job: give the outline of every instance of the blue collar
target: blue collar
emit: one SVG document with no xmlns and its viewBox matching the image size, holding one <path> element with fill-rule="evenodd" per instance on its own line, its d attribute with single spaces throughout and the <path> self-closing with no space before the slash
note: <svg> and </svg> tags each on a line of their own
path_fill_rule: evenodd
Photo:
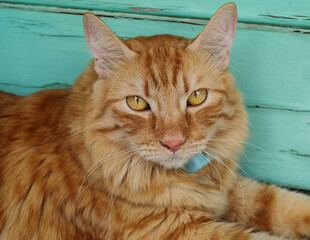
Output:
<svg viewBox="0 0 310 240">
<path fill-rule="evenodd" d="M 194 173 L 196 172 L 208 164 L 212 160 L 211 156 L 207 155 L 203 153 L 202 153 L 190 159 L 185 165 L 186 170 L 190 173 Z"/>
</svg>

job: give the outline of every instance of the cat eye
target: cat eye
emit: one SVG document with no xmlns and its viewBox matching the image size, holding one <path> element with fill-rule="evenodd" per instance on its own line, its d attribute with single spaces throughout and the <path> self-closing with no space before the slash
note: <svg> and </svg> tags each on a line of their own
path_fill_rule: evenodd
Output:
<svg viewBox="0 0 310 240">
<path fill-rule="evenodd" d="M 196 106 L 202 104 L 206 99 L 208 95 L 208 91 L 205 89 L 199 89 L 197 90 L 193 92 L 192 92 L 187 101 L 187 105 L 190 106 Z"/>
<path fill-rule="evenodd" d="M 132 109 L 136 111 L 141 111 L 150 109 L 149 104 L 142 98 L 138 96 L 130 96 L 126 98 L 127 105 Z"/>
</svg>

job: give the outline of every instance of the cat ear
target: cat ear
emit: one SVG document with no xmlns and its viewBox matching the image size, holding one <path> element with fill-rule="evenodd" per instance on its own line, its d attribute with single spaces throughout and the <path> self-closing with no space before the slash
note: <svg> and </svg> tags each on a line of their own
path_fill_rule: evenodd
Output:
<svg viewBox="0 0 310 240">
<path fill-rule="evenodd" d="M 129 60 L 137 55 L 136 53 L 132 51 L 126 46 L 122 42 L 109 28 L 100 18 L 93 14 L 89 13 L 84 13 L 83 23 L 86 40 L 92 54 L 95 59 L 95 69 L 98 74 L 100 78 L 106 77 L 115 70 L 116 67 L 121 63 Z"/>
<path fill-rule="evenodd" d="M 198 36 L 188 47 L 190 49 L 194 51 L 202 51 L 206 52 L 207 56 L 212 58 L 213 61 L 222 68 L 227 68 L 230 60 L 230 50 L 235 34 L 237 23 L 237 14 L 236 5 L 233 3 L 227 3 L 220 8 L 212 17 L 209 22 Z"/>
</svg>

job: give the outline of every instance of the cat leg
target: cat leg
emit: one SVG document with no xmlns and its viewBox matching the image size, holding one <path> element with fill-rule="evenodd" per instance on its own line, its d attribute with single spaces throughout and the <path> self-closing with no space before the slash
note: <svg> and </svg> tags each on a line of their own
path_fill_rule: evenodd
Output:
<svg viewBox="0 0 310 240">
<path fill-rule="evenodd" d="M 310 237 L 310 197 L 299 193 L 289 191 L 273 185 L 269 185 L 261 183 L 245 178 L 238 176 L 241 186 L 237 184 L 235 186 L 228 194 L 229 202 L 228 212 L 224 218 L 225 221 L 241 222 L 251 227 L 253 227 L 261 231 L 267 231 L 280 236 L 301 238 L 306 237 Z"/>
<path fill-rule="evenodd" d="M 140 229 L 137 227 L 133 229 L 126 228 L 125 234 L 122 237 L 122 239 L 135 240 L 135 239 L 170 240 L 172 239 L 177 240 L 284 240 L 288 238 L 273 236 L 268 233 L 264 232 L 259 232 L 252 230 L 254 229 L 247 228 L 240 224 L 232 223 L 222 222 L 211 220 L 206 220 L 204 217 L 200 219 L 194 219 L 187 223 L 182 223 L 170 222 L 166 219 L 156 219 L 156 224 L 155 222 L 150 224 L 144 228 Z"/>
<path fill-rule="evenodd" d="M 190 208 L 191 209 L 173 209 L 154 207 L 141 206 L 138 208 L 130 208 L 130 212 L 126 212 L 126 218 L 122 217 L 122 225 L 114 224 L 121 220 L 118 215 L 115 219 L 112 215 L 112 223 L 111 227 L 116 226 L 121 227 L 108 233 L 111 237 L 107 237 L 104 239 L 123 239 L 134 240 L 139 239 L 162 240 L 229 240 L 284 240 L 284 237 L 273 236 L 266 232 L 258 232 L 256 229 L 250 228 L 238 223 L 230 223 L 214 219 L 206 214 L 205 212 Z"/>
<path fill-rule="evenodd" d="M 283 237 L 273 236 L 265 232 L 254 232 L 250 229 L 246 229 L 242 226 L 235 224 L 231 223 L 219 222 L 215 222 L 211 221 L 211 222 L 206 223 L 195 229 L 191 229 L 189 225 L 189 230 L 192 233 L 188 236 L 184 235 L 186 237 L 177 239 L 208 240 L 215 240 L 213 239 L 222 240 L 281 240 L 288 239 Z"/>
</svg>

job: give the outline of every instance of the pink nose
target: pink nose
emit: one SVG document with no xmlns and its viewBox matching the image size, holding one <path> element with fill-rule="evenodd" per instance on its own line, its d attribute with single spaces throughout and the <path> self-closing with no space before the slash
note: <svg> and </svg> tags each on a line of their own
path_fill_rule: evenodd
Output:
<svg viewBox="0 0 310 240">
<path fill-rule="evenodd" d="M 159 141 L 172 152 L 176 152 L 184 142 L 186 140 L 183 138 L 180 137 L 176 138 L 165 138 L 162 140 Z"/>
</svg>

